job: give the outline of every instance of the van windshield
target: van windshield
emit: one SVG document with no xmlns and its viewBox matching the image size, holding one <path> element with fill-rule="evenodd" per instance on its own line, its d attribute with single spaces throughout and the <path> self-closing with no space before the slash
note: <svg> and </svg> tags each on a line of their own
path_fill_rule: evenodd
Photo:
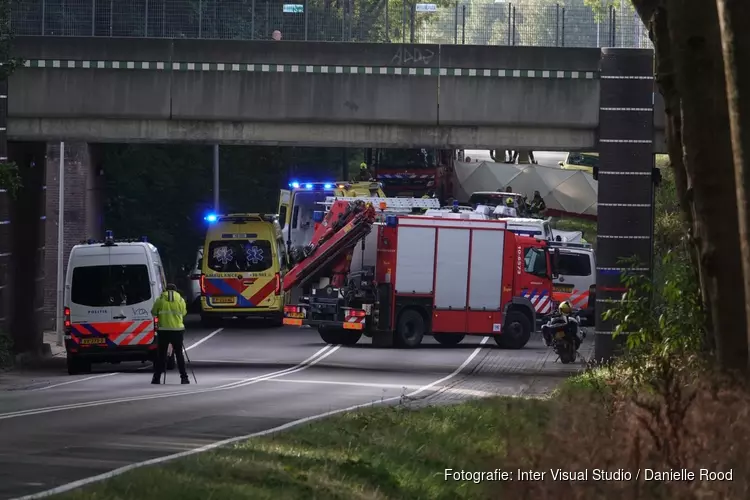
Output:
<svg viewBox="0 0 750 500">
<path fill-rule="evenodd" d="M 273 266 L 273 258 L 271 244 L 266 240 L 251 240 L 233 239 L 231 240 L 217 240 L 210 243 L 206 258 L 207 266 L 213 271 L 223 273 L 250 272 L 254 273 L 266 271 Z"/>
<path fill-rule="evenodd" d="M 558 273 L 567 276 L 590 276 L 592 273 L 590 258 L 587 254 L 569 253 L 564 253 L 560 252 L 558 260 Z"/>
<path fill-rule="evenodd" d="M 93 307 L 106 307 L 138 304 L 152 299 L 150 279 L 147 266 L 143 264 L 130 265 L 90 266 L 76 267 L 73 271 L 71 290 L 71 301 L 75 304 Z"/>
</svg>

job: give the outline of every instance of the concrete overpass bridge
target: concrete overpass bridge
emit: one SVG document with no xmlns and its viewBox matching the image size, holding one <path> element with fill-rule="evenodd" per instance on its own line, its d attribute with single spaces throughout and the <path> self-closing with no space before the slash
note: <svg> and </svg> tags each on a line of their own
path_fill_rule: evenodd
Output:
<svg viewBox="0 0 750 500">
<path fill-rule="evenodd" d="M 66 140 L 66 192 L 71 203 L 66 209 L 66 247 L 101 228 L 100 165 L 91 142 L 202 142 L 206 143 L 368 147 L 507 148 L 541 150 L 597 150 L 600 154 L 597 265 L 597 351 L 603 355 L 611 344 L 612 325 L 600 314 L 622 295 L 620 258 L 637 256 L 645 273 L 651 269 L 653 204 L 653 153 L 665 152 L 663 102 L 654 91 L 652 50 L 480 46 L 145 39 L 18 37 L 13 54 L 27 61 L 7 82 L 7 134 L 10 160 L 46 162 L 44 214 L 56 221 L 58 141 Z M 45 310 L 54 310 L 56 235 L 54 223 L 45 229 Z"/>
<path fill-rule="evenodd" d="M 400 147 L 511 148 L 545 150 L 596 150 L 601 126 L 601 48 L 576 48 L 253 41 L 90 38 L 62 37 L 18 37 L 13 52 L 27 62 L 9 81 L 8 140 L 52 141 L 62 138 L 91 142 L 205 142 L 209 143 L 367 147 Z M 663 106 L 656 98 L 654 151 L 663 152 Z M 633 128 L 649 116 L 634 115 Z"/>
</svg>

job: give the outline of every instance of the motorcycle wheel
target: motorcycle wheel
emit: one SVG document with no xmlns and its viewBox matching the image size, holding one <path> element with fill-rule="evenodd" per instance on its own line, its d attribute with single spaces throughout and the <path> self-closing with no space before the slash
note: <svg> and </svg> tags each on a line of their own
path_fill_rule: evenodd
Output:
<svg viewBox="0 0 750 500">
<path fill-rule="evenodd" d="M 569 364 L 575 361 L 576 357 L 576 352 L 573 346 L 570 342 L 566 341 L 560 343 L 557 354 L 560 358 L 561 363 L 565 364 Z"/>
</svg>

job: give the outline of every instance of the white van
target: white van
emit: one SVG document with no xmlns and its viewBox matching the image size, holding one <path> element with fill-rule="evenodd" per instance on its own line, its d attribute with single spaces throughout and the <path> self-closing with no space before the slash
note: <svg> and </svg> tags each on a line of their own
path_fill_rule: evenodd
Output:
<svg viewBox="0 0 750 500">
<path fill-rule="evenodd" d="M 136 240 L 114 241 L 111 231 L 107 231 L 105 241 L 91 241 L 73 246 L 70 254 L 65 282 L 64 302 L 65 345 L 67 353 L 67 365 L 69 374 L 89 372 L 93 362 L 154 361 L 156 356 L 155 322 L 150 313 L 154 302 L 166 287 L 166 280 L 158 249 L 143 238 L 141 242 Z"/>
<path fill-rule="evenodd" d="M 572 307 L 581 309 L 581 316 L 588 321 L 593 320 L 593 312 L 592 291 L 595 290 L 596 274 L 595 252 L 590 244 L 552 241 L 549 246 L 560 250 L 557 259 L 557 266 L 558 276 L 553 282 L 553 289 L 552 298 L 557 303 L 568 301 Z"/>
<path fill-rule="evenodd" d="M 534 237 L 538 239 L 544 239 L 550 241 L 554 241 L 554 235 L 548 220 L 532 218 L 508 217 L 497 217 L 498 220 L 506 221 L 507 229 L 516 234 Z"/>
</svg>

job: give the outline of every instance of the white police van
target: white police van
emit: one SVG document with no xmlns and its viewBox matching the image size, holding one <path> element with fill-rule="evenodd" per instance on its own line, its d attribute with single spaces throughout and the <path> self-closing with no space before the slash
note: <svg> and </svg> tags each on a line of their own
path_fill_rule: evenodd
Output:
<svg viewBox="0 0 750 500">
<path fill-rule="evenodd" d="M 99 362 L 118 363 L 122 361 L 154 361 L 156 357 L 156 338 L 157 322 L 150 314 L 155 301 L 166 288 L 166 281 L 162 261 L 156 247 L 148 242 L 145 237 L 140 240 L 114 240 L 112 231 L 107 230 L 105 239 L 101 241 L 90 240 L 74 246 L 70 253 L 65 281 L 64 298 L 64 327 L 68 374 L 90 372 L 92 363 Z M 168 368 L 173 368 L 173 356 L 169 356 Z"/>
</svg>

